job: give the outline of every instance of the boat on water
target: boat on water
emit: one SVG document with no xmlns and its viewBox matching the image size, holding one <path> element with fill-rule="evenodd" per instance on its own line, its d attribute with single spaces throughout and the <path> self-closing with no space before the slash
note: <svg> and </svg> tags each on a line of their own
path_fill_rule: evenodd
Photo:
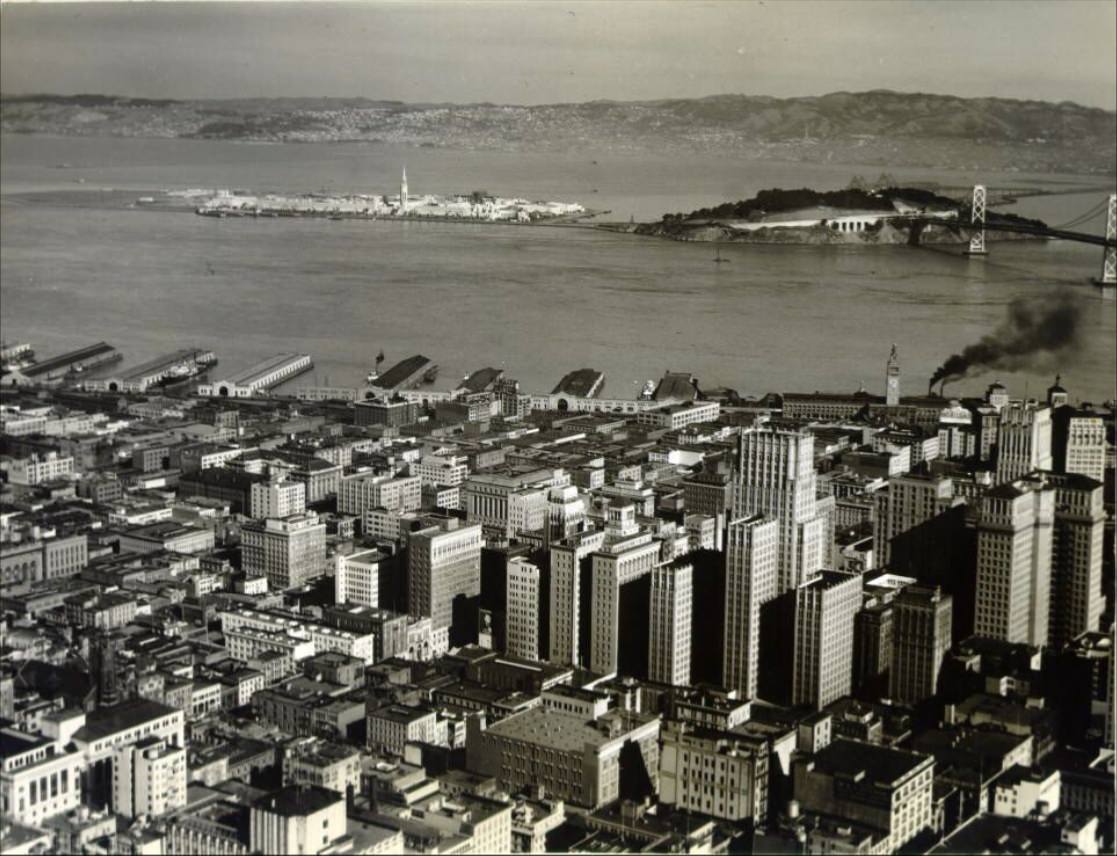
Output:
<svg viewBox="0 0 1117 856">
<path fill-rule="evenodd" d="M 366 383 L 372 384 L 380 377 L 379 367 L 383 362 L 385 358 L 385 355 L 382 349 L 378 353 L 375 362 L 375 367 L 370 371 L 366 377 Z"/>
<path fill-rule="evenodd" d="M 724 258 L 722 258 L 720 252 L 720 248 L 716 248 L 716 255 L 713 261 L 717 264 L 727 263 L 731 260 Z"/>
</svg>

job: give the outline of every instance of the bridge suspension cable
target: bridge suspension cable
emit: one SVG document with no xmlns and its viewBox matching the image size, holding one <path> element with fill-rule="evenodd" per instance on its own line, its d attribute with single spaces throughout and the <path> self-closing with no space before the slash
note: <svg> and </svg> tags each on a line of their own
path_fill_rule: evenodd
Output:
<svg viewBox="0 0 1117 856">
<path fill-rule="evenodd" d="M 1103 200 L 1087 211 L 1071 220 L 1053 227 L 1059 229 L 1066 229 L 1075 227 L 1103 214 L 1106 210 L 1108 205 L 1108 200 Z"/>
</svg>

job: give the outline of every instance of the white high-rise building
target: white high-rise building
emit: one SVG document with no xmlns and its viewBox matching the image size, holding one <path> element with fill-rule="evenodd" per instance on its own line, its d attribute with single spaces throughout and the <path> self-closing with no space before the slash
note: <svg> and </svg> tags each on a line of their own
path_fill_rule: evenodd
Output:
<svg viewBox="0 0 1117 856">
<path fill-rule="evenodd" d="M 314 511 L 280 519 L 270 519 L 244 524 L 241 529 L 242 549 L 242 568 L 250 575 L 267 577 L 269 587 L 274 590 L 283 590 L 296 587 L 324 573 L 326 561 L 325 525 Z"/>
<path fill-rule="evenodd" d="M 368 509 L 383 508 L 401 512 L 421 509 L 422 502 L 422 480 L 420 476 L 395 477 L 385 474 L 378 474 L 370 471 L 357 473 L 340 478 L 338 486 L 337 508 L 339 514 L 364 515 Z"/>
<path fill-rule="evenodd" d="M 284 518 L 304 513 L 306 509 L 306 484 L 298 479 L 252 483 L 250 497 L 250 516 L 257 519 L 268 518 Z"/>
<path fill-rule="evenodd" d="M 678 686 L 690 684 L 690 673 L 693 602 L 692 565 L 677 567 L 660 566 L 652 570 L 649 615 L 649 680 Z"/>
<path fill-rule="evenodd" d="M 1031 401 L 1025 402 L 1015 401 L 1002 408 L 999 415 L 996 469 L 996 482 L 1000 484 L 1024 477 L 1038 470 L 1050 471 L 1052 467 L 1052 412 L 1049 406 Z"/>
<path fill-rule="evenodd" d="M 402 170 L 399 199 L 399 207 L 400 213 L 406 213 L 409 194 L 406 167 L 404 166 Z"/>
<path fill-rule="evenodd" d="M 1052 552 L 1049 642 L 1052 646 L 1062 646 L 1084 632 L 1099 630 L 1105 599 L 1102 583 L 1103 546 L 1105 515 L 1102 483 L 1078 474 L 1051 474 L 1044 480 L 1055 489 L 1054 533 Z"/>
<path fill-rule="evenodd" d="M 112 806 L 114 813 L 131 819 L 142 815 L 152 818 L 186 806 L 187 770 L 186 749 L 171 744 L 164 738 L 149 736 L 136 743 L 121 746 L 114 751 L 112 767 L 113 795 Z"/>
<path fill-rule="evenodd" d="M 727 528 L 726 575 L 726 590 L 724 615 L 723 685 L 737 690 L 746 698 L 756 698 L 759 661 L 759 636 L 760 606 L 778 596 L 778 564 L 779 530 L 778 521 L 756 515 L 732 521 Z"/>
<path fill-rule="evenodd" d="M 862 606 L 862 578 L 861 574 L 824 570 L 796 589 L 795 634 L 792 699 L 794 705 L 808 704 L 820 710 L 832 702 L 850 694 L 852 687 L 853 646 L 855 617 Z"/>
<path fill-rule="evenodd" d="M 540 616 L 541 576 L 539 567 L 522 557 L 513 557 L 507 562 L 506 577 L 506 640 L 505 651 L 509 655 L 531 660 L 540 660 Z"/>
<path fill-rule="evenodd" d="M 379 575 L 380 563 L 385 557 L 376 548 L 347 555 L 337 554 L 335 570 L 335 602 L 339 604 L 348 603 L 374 607 L 379 607 Z"/>
<path fill-rule="evenodd" d="M 412 533 L 408 536 L 408 600 L 410 613 L 417 616 L 431 616 L 434 631 L 448 630 L 453 619 L 453 602 L 456 596 L 475 597 L 480 593 L 480 563 L 482 544 L 481 525 L 459 525 L 458 518 L 439 519 L 438 524 Z"/>
<path fill-rule="evenodd" d="M 620 604 L 622 587 L 650 573 L 658 563 L 661 546 L 651 533 L 642 532 L 635 520 L 635 506 L 628 501 L 609 505 L 606 532 L 606 544 L 592 556 L 592 590 L 590 632 L 590 670 L 600 674 L 612 674 L 618 669 L 620 645 Z"/>
<path fill-rule="evenodd" d="M 953 500 L 953 485 L 951 479 L 944 476 L 934 476 L 915 474 L 906 474 L 890 478 L 886 487 L 872 495 L 875 509 L 873 548 L 881 567 L 888 567 L 892 559 L 892 539 L 939 515 L 950 506 Z"/>
<path fill-rule="evenodd" d="M 549 617 L 550 627 L 548 660 L 556 664 L 567 665 L 579 664 L 579 632 L 581 589 L 580 569 L 581 561 L 602 547 L 605 540 L 605 531 L 588 531 L 579 533 L 563 541 L 552 544 L 549 595 Z"/>
<path fill-rule="evenodd" d="M 1042 480 L 1021 479 L 1001 484 L 987 492 L 981 499 L 977 524 L 977 548 L 975 634 L 1011 642 L 1043 646 L 1048 643 L 1055 494 Z"/>
<path fill-rule="evenodd" d="M 737 479 L 734 494 L 734 518 L 742 518 L 759 514 L 779 521 L 778 593 L 794 590 L 823 566 L 829 547 L 826 541 L 826 521 L 817 513 L 816 480 L 813 457 L 814 437 L 808 432 L 783 428 L 764 426 L 743 431 L 740 437 Z"/>
</svg>

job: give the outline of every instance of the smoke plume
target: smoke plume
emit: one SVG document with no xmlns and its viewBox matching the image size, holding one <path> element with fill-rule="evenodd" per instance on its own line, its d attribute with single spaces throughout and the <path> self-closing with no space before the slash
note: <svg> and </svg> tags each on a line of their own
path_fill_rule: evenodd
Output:
<svg viewBox="0 0 1117 856">
<path fill-rule="evenodd" d="M 950 356 L 931 378 L 930 387 L 939 381 L 956 380 L 991 369 L 1011 371 L 1039 364 L 1048 357 L 1071 350 L 1077 346 L 1081 315 L 1081 305 L 1064 292 L 1041 298 L 1018 298 L 1009 304 L 1005 321 L 993 332 L 974 344 L 968 346 L 960 353 Z"/>
</svg>

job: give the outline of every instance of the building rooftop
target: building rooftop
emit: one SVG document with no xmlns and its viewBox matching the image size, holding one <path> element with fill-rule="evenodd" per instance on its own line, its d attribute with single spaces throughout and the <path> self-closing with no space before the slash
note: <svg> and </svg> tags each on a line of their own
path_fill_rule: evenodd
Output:
<svg viewBox="0 0 1117 856">
<path fill-rule="evenodd" d="M 135 699 L 115 705 L 101 707 L 87 714 L 86 724 L 74 734 L 75 738 L 88 743 L 157 719 L 176 714 L 182 716 L 181 710 L 147 699 Z"/>
<path fill-rule="evenodd" d="M 508 717 L 489 727 L 490 732 L 501 737 L 542 746 L 564 752 L 580 752 L 588 744 L 597 748 L 623 736 L 640 726 L 652 721 L 657 717 L 613 711 L 606 713 L 595 721 L 557 711 L 541 706 Z"/>
<path fill-rule="evenodd" d="M 895 748 L 845 739 L 837 739 L 814 756 L 815 769 L 833 776 L 856 778 L 860 775 L 870 777 L 873 782 L 891 786 L 909 776 L 919 768 L 932 761 L 931 756 L 919 754 Z"/>
<path fill-rule="evenodd" d="M 552 394 L 565 394 L 578 397 L 591 397 L 603 386 L 604 374 L 596 369 L 588 368 L 581 368 L 567 373 L 552 390 Z"/>
<path fill-rule="evenodd" d="M 310 785 L 288 785 L 275 792 L 259 798 L 252 804 L 254 808 L 289 817 L 308 815 L 321 811 L 343 800 L 337 792 Z"/>
</svg>

